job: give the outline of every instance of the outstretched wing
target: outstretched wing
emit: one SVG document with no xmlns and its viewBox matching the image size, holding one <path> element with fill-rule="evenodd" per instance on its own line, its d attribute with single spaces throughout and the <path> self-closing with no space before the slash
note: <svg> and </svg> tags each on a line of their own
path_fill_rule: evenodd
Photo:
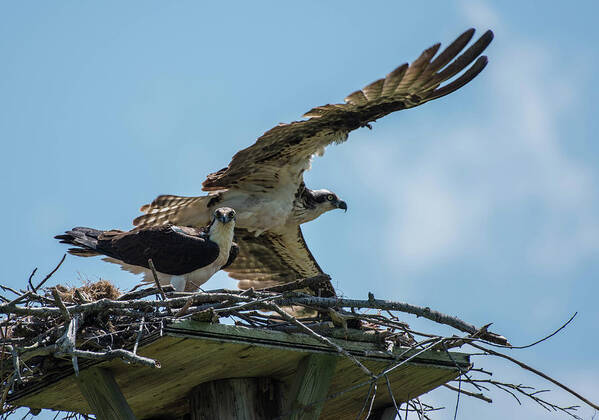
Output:
<svg viewBox="0 0 599 420">
<path fill-rule="evenodd" d="M 350 131 L 362 127 L 392 112 L 418 106 L 456 91 L 476 77 L 487 64 L 487 58 L 480 55 L 493 39 L 493 33 L 489 30 L 459 56 L 474 34 L 474 28 L 465 32 L 435 58 L 441 44 L 436 44 L 423 52 L 411 65 L 405 64 L 400 66 L 386 76 L 349 95 L 343 104 L 331 104 L 317 107 L 305 113 L 306 120 L 279 125 L 266 132 L 251 146 L 238 152 L 227 167 L 209 175 L 203 184 L 203 190 L 210 191 L 234 187 L 251 189 L 252 187 L 273 188 L 281 181 L 279 175 L 285 168 L 298 175 L 308 167 L 312 155 L 321 153 L 329 143 L 344 141 Z M 441 85 L 469 67 L 461 76 L 447 84 Z"/>
<path fill-rule="evenodd" d="M 323 273 L 307 246 L 299 226 L 293 226 L 289 231 L 282 234 L 277 234 L 268 231 L 263 233 L 258 237 L 244 229 L 235 229 L 235 236 L 239 248 L 239 253 L 233 263 L 224 269 L 233 278 L 239 280 L 238 285 L 240 289 L 248 289 L 252 287 L 258 289 L 286 283 L 304 278 L 312 277 Z M 331 283 L 320 285 L 319 290 L 311 290 L 310 293 L 322 296 L 335 296 L 334 290 Z"/>
</svg>

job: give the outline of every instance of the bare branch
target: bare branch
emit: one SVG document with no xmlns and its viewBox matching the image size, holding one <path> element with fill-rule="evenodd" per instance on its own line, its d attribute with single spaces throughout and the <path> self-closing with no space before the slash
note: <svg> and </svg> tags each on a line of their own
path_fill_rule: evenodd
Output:
<svg viewBox="0 0 599 420">
<path fill-rule="evenodd" d="M 54 298 L 56 304 L 65 320 L 68 322 L 71 320 L 71 316 L 70 316 L 69 312 L 63 302 L 57 289 L 52 287 L 51 292 Z"/>
<path fill-rule="evenodd" d="M 264 292 L 275 292 L 277 293 L 297 290 L 309 287 L 316 287 L 323 283 L 328 282 L 332 279 L 329 275 L 323 273 L 321 274 L 307 278 L 298 280 L 283 284 L 260 289 L 257 291 Z"/>
<path fill-rule="evenodd" d="M 32 291 L 35 293 L 47 280 L 51 278 L 54 273 L 58 270 L 64 261 L 66 257 L 66 252 L 56 267 L 35 287 L 32 286 Z M 35 269 L 34 271 L 31 276 L 35 273 Z"/>
<path fill-rule="evenodd" d="M 484 351 L 489 354 L 503 358 L 508 360 L 516 364 L 526 370 L 528 370 L 558 386 L 579 399 L 588 405 L 596 410 L 599 410 L 599 405 L 594 403 L 582 396 L 578 393 L 570 388 L 540 371 L 527 365 L 524 363 L 518 360 L 506 355 L 484 347 L 474 343 L 468 343 L 472 346 L 479 349 Z"/>
<path fill-rule="evenodd" d="M 148 260 L 148 264 L 152 272 L 153 276 L 157 289 L 158 289 L 163 301 L 167 301 L 167 298 L 158 278 L 158 276 L 153 262 L 151 258 L 149 259 Z M 167 311 L 172 316 L 172 312 L 169 305 L 167 303 L 166 307 Z"/>
<path fill-rule="evenodd" d="M 372 378 L 375 378 L 374 374 L 346 350 L 324 337 L 318 334 L 292 316 L 287 313 L 275 304 L 263 304 L 263 308 L 272 310 L 278 313 L 286 320 L 293 323 L 313 337 L 336 350 L 336 351 L 349 359 L 367 375 Z"/>
<path fill-rule="evenodd" d="M 324 298 L 304 295 L 300 297 L 287 298 L 276 303 L 283 306 L 302 305 L 316 307 L 344 307 L 367 308 L 398 311 L 412 314 L 417 316 L 426 318 L 441 324 L 449 325 L 463 332 L 466 332 L 471 334 L 476 333 L 479 329 L 472 325 L 456 317 L 447 315 L 431 309 L 428 307 L 421 307 L 405 303 L 376 299 L 362 300 L 358 300 L 338 298 Z M 506 338 L 493 333 L 489 333 L 480 337 L 485 340 L 503 345 L 510 345 Z"/>
<path fill-rule="evenodd" d="M 492 399 L 488 397 L 481 393 L 474 393 L 463 389 L 459 389 L 453 386 L 448 384 L 444 384 L 443 386 L 447 388 L 456 392 L 462 393 L 465 395 L 479 399 L 488 403 L 493 403 Z"/>
</svg>

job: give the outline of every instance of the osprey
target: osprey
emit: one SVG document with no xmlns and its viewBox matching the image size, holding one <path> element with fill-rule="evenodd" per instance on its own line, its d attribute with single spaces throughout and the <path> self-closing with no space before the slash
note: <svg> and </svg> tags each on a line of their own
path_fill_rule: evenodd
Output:
<svg viewBox="0 0 599 420">
<path fill-rule="evenodd" d="M 303 180 L 304 171 L 309 170 L 313 156 L 322 155 L 327 144 L 344 142 L 351 131 L 361 127 L 371 127 L 370 123 L 392 112 L 415 107 L 458 90 L 477 76 L 487 64 L 487 57 L 480 55 L 493 39 L 493 33 L 489 30 L 463 52 L 475 33 L 470 28 L 436 56 L 441 44 L 436 44 L 426 50 L 411 64 L 402 64 L 386 76 L 349 95 L 343 104 L 332 104 L 316 107 L 304 114 L 305 120 L 279 125 L 264 133 L 253 145 L 236 153 L 227 167 L 209 175 L 202 185 L 208 195 L 196 197 L 161 195 L 151 203 L 140 207 L 145 214 L 136 218 L 133 223 L 140 228 L 168 223 L 190 226 L 202 225 L 207 221 L 213 208 L 222 205 L 237 209 L 239 213 L 235 235 L 241 250 L 236 261 L 225 269 L 231 277 L 238 279 L 240 288 L 265 287 L 323 273 L 304 241 L 300 225 L 334 209 L 347 209 L 346 203 L 330 190 L 313 190 L 306 187 Z M 332 287 L 329 283 L 324 290 L 312 290 L 316 294 L 335 295 Z M 445 83 L 467 68 L 465 72 L 451 82 Z"/>
<path fill-rule="evenodd" d="M 160 284 L 171 284 L 179 291 L 195 291 L 219 270 L 231 264 L 237 256 L 238 248 L 233 239 L 236 214 L 232 208 L 223 207 L 215 210 L 210 225 L 206 228 L 185 227 L 168 224 L 125 232 L 117 230 L 104 231 L 82 227 L 77 227 L 55 238 L 64 243 L 78 246 L 68 250 L 73 255 L 86 256 L 105 255 L 104 260 L 121 265 L 122 269 L 138 274 L 143 273 L 145 282 L 154 282 L 148 260 L 152 258 Z"/>
</svg>

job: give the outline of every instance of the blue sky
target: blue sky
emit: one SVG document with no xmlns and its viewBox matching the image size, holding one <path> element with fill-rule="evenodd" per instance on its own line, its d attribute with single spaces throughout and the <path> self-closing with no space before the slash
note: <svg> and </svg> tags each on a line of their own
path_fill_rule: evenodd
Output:
<svg viewBox="0 0 599 420">
<path fill-rule="evenodd" d="M 305 237 L 318 261 L 344 295 L 361 298 L 371 291 L 377 296 L 428 306 L 480 325 L 490 322 L 515 344 L 529 343 L 551 331 L 578 310 L 575 322 L 551 341 L 513 355 L 556 377 L 595 401 L 599 400 L 599 368 L 597 323 L 599 319 L 599 168 L 596 69 L 599 63 L 597 9 L 593 2 L 494 2 L 426 4 L 392 2 L 303 2 L 292 7 L 279 2 L 203 4 L 199 2 L 64 2 L 4 2 L 0 7 L 0 119 L 3 240 L 0 246 L 0 280 L 14 287 L 22 287 L 34 266 L 48 273 L 66 250 L 51 237 L 75 225 L 128 229 L 140 206 L 162 193 L 196 195 L 205 175 L 226 165 L 232 155 L 277 123 L 295 120 L 313 106 L 342 101 L 346 95 L 384 75 L 439 40 L 446 45 L 467 28 L 493 29 L 497 37 L 487 51 L 491 63 L 475 81 L 455 94 L 416 109 L 397 113 L 352 134 L 346 144 L 330 147 L 305 178 L 312 188 L 330 188 L 348 202 L 349 212 L 331 212 L 304 226 Z M 459 419 L 559 418 L 525 401 L 522 407 L 497 391 L 492 405 L 462 398 Z M 69 257 L 53 281 L 76 284 L 82 279 L 108 278 L 127 290 L 137 279 L 101 261 Z M 505 380 L 548 386 L 531 376 L 501 363 L 480 361 L 481 366 L 492 366 Z M 441 390 L 425 396 L 425 401 L 454 407 L 454 395 Z M 212 288 L 235 285 L 220 273 L 207 285 Z M 558 390 L 552 398 L 563 403 L 578 403 Z M 404 320 L 425 329 L 432 326 L 407 316 Z M 590 419 L 594 412 L 583 406 L 579 414 Z M 449 418 L 449 410 L 436 418 Z"/>
</svg>

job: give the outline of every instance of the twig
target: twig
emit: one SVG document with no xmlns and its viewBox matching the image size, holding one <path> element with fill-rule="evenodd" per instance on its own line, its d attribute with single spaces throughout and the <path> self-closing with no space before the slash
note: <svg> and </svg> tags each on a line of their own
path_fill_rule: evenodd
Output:
<svg viewBox="0 0 599 420">
<path fill-rule="evenodd" d="M 33 294 L 30 292 L 26 292 L 26 293 L 22 295 L 17 297 L 11 301 L 10 301 L 5 304 L 8 306 L 13 306 L 17 304 L 30 297 Z"/>
<path fill-rule="evenodd" d="M 66 252 L 56 267 L 35 287 L 32 286 L 32 291 L 35 293 L 47 280 L 51 278 L 54 273 L 58 270 L 64 261 L 66 257 Z"/>
<path fill-rule="evenodd" d="M 556 380 L 550 377 L 537 369 L 533 368 L 518 360 L 506 355 L 484 347 L 474 343 L 468 343 L 472 346 L 488 353 L 499 357 L 504 358 L 516 364 L 526 370 L 528 370 L 558 386 L 576 397 L 588 405 L 596 410 L 599 410 L 599 405 L 593 403 L 579 394 L 575 391 Z"/>
<path fill-rule="evenodd" d="M 95 352 L 75 349 L 69 353 L 56 353 L 57 357 L 64 354 L 68 355 L 72 355 L 83 358 L 105 360 L 110 360 L 115 358 L 119 358 L 134 364 L 156 368 L 160 368 L 160 364 L 158 361 L 148 358 L 133 354 L 132 352 L 122 349 L 108 350 L 104 352 Z"/>
<path fill-rule="evenodd" d="M 324 343 L 331 347 L 341 354 L 348 358 L 367 375 L 372 378 L 375 378 L 374 374 L 346 350 L 324 337 L 318 334 L 292 316 L 287 313 L 274 303 L 264 304 L 264 308 L 273 310 L 278 313 L 286 320 L 298 326 L 307 333 L 323 343 Z"/>
<path fill-rule="evenodd" d="M 547 390 L 537 390 L 535 391 L 533 387 L 527 386 L 520 384 L 519 385 L 490 380 L 478 380 L 478 382 L 487 383 L 493 385 L 499 389 L 509 394 L 521 405 L 521 401 L 514 392 L 517 392 L 531 399 L 540 406 L 548 411 L 561 411 L 576 419 L 580 420 L 582 419 L 571 411 L 578 410 L 579 406 L 562 407 L 545 400 L 539 397 L 538 394 L 549 391 Z"/>
<path fill-rule="evenodd" d="M 477 390 L 482 392 L 482 389 L 474 382 L 472 380 L 468 375 L 456 362 L 449 351 L 444 341 L 440 344 L 444 347 L 445 352 L 450 359 L 463 376 L 474 386 Z M 460 377 L 460 390 L 461 388 L 461 375 Z M 456 414 L 457 412 L 457 407 L 456 409 Z"/>
<path fill-rule="evenodd" d="M 156 286 L 157 287 L 161 297 L 163 301 L 167 301 L 167 299 L 166 295 L 158 278 L 158 277 L 152 258 L 148 259 L 148 264 L 152 272 Z M 167 303 L 166 308 L 169 315 L 173 315 L 169 305 Z"/>
<path fill-rule="evenodd" d="M 176 307 L 184 305 L 190 297 L 180 297 L 159 301 L 134 300 L 126 301 L 118 301 L 107 299 L 101 299 L 91 303 L 81 304 L 77 304 L 66 307 L 70 313 L 81 313 L 111 309 L 122 309 L 124 313 L 134 314 L 133 310 L 153 310 L 153 309 L 167 306 Z M 6 304 L 0 304 L 0 313 L 9 314 L 41 316 L 56 315 L 63 314 L 59 308 L 45 307 L 31 307 L 9 306 Z M 212 302 L 221 302 L 229 300 L 240 302 L 250 302 L 251 298 L 226 294 L 204 293 L 199 293 L 192 296 L 194 304 Z"/>
<path fill-rule="evenodd" d="M 443 386 L 451 390 L 479 399 L 488 403 L 493 403 L 492 399 L 486 396 L 482 393 L 475 393 L 462 389 L 460 389 L 448 384 L 443 384 Z"/>
<path fill-rule="evenodd" d="M 79 289 L 75 289 L 75 295 L 81 303 L 90 303 L 91 301 L 88 297 L 83 295 L 83 294 Z"/>
<path fill-rule="evenodd" d="M 377 391 L 377 382 L 374 382 L 373 384 L 374 386 L 373 393 L 369 408 L 366 418 L 367 419 L 369 418 L 372 411 L 373 405 L 376 397 Z"/>
<path fill-rule="evenodd" d="M 71 317 L 68 310 L 62 301 L 62 300 L 58 291 L 56 288 L 52 288 L 51 291 L 57 307 L 59 308 L 60 312 L 67 322 L 71 321 Z"/>
<path fill-rule="evenodd" d="M 384 376 L 389 394 L 391 398 L 393 405 L 397 414 L 401 417 L 398 405 L 397 404 L 393 393 L 389 379 L 387 375 L 384 375 Z"/>
<path fill-rule="evenodd" d="M 137 352 L 138 347 L 140 339 L 141 339 L 143 331 L 144 323 L 145 318 L 143 316 L 140 321 L 140 324 L 137 336 L 133 349 L 133 354 L 135 355 Z"/>
<path fill-rule="evenodd" d="M 9 287 L 4 285 L 0 285 L 0 288 L 4 291 L 9 291 L 17 295 L 17 296 L 21 296 L 23 294 Z"/>
<path fill-rule="evenodd" d="M 563 329 L 576 317 L 578 312 L 575 312 L 570 318 L 570 319 L 552 333 L 530 344 L 521 346 L 513 346 L 510 348 L 515 349 L 525 349 L 536 345 L 550 338 L 555 335 Z"/>
<path fill-rule="evenodd" d="M 405 303 L 376 299 L 360 300 L 337 298 L 324 298 L 305 295 L 301 297 L 295 297 L 284 299 L 276 303 L 285 306 L 299 305 L 325 307 L 344 307 L 367 308 L 398 311 L 412 314 L 417 316 L 426 318 L 441 324 L 449 325 L 461 331 L 472 334 L 480 330 L 473 325 L 456 317 L 447 315 L 431 309 L 428 307 L 421 307 Z M 503 345 L 510 345 L 506 338 L 494 333 L 487 333 L 487 335 L 480 337 L 485 340 Z"/>
<path fill-rule="evenodd" d="M 121 301 L 126 300 L 142 299 L 148 296 L 156 295 L 159 291 L 157 287 L 146 288 L 146 289 L 131 291 L 119 296 L 117 300 Z M 166 294 L 174 291 L 175 290 L 173 286 L 169 284 L 170 285 L 161 285 L 162 289 Z"/>
<path fill-rule="evenodd" d="M 18 353 L 15 348 L 14 346 L 7 346 L 10 352 L 11 350 L 12 356 L 13 364 L 16 381 L 19 383 L 23 381 L 20 370 L 20 362 Z"/>
<path fill-rule="evenodd" d="M 457 416 L 459 407 L 459 404 L 461 392 L 461 384 L 462 386 L 461 376 L 457 379 L 459 379 L 458 392 L 457 391 L 456 404 L 454 414 L 454 420 L 457 420 Z"/>
<path fill-rule="evenodd" d="M 8 393 L 12 387 L 14 383 L 16 376 L 16 372 L 13 372 L 9 378 L 8 377 L 7 383 L 4 390 L 2 394 L 2 398 L 0 401 L 0 411 L 3 412 L 4 410 L 4 406 L 6 402 L 7 396 L 8 398 Z"/>
<path fill-rule="evenodd" d="M 373 392 L 373 388 L 376 396 L 376 382 L 371 382 L 370 385 L 368 392 L 364 400 L 364 402 L 360 411 L 356 417 L 356 420 L 360 419 L 365 409 L 367 404 L 370 399 L 370 396 Z M 368 419 L 368 417 L 370 413 L 368 413 L 365 419 Z"/>
<path fill-rule="evenodd" d="M 30 275 L 28 279 L 28 283 L 32 291 L 34 290 L 34 287 L 32 283 L 32 279 L 36 272 L 38 268 L 36 267 L 35 267 Z"/>
<path fill-rule="evenodd" d="M 82 314 L 77 314 L 70 319 L 70 320 L 63 336 L 57 341 L 59 352 L 64 353 L 71 353 L 75 350 L 76 344 L 76 336 L 81 315 Z M 79 373 L 77 357 L 73 355 L 71 358 L 76 377 Z"/>
<path fill-rule="evenodd" d="M 256 291 L 263 292 L 276 292 L 278 293 L 288 291 L 297 290 L 305 288 L 312 286 L 317 286 L 325 282 L 329 282 L 332 278 L 328 275 L 323 273 L 315 276 L 286 283 L 284 284 L 263 288 Z"/>
</svg>

